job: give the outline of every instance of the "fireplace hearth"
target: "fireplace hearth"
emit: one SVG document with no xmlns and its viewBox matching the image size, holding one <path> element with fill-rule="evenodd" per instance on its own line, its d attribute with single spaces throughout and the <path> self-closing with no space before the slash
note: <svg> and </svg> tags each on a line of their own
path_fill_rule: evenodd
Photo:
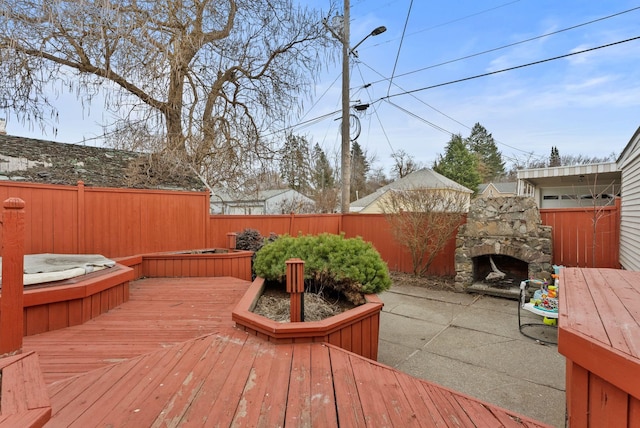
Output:
<svg viewBox="0 0 640 428">
<path fill-rule="evenodd" d="M 459 229 L 456 242 L 456 289 L 460 291 L 513 288 L 519 286 L 520 281 L 530 278 L 548 279 L 552 271 L 552 250 L 551 227 L 542 225 L 538 208 L 533 199 L 528 197 L 498 197 L 496 198 L 476 198 L 471 202 L 466 224 L 462 225 Z M 481 287 L 471 287 L 475 284 L 481 284 Z"/>
</svg>

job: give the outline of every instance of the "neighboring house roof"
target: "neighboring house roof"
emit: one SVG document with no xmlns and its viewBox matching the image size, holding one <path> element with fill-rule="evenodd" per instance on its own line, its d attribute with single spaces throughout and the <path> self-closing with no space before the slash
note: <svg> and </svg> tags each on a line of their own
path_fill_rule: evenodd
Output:
<svg viewBox="0 0 640 428">
<path fill-rule="evenodd" d="M 515 194 L 517 189 L 517 182 L 490 182 L 492 183 L 480 184 L 478 187 L 478 193 L 481 194 L 485 192 L 488 188 L 493 187 L 495 191 L 501 194 Z"/>
<path fill-rule="evenodd" d="M 518 180 L 525 180 L 535 185 L 545 185 L 549 186 L 562 185 L 567 182 L 569 177 L 575 178 L 576 182 L 582 176 L 598 176 L 599 180 L 608 180 L 620 177 L 620 172 L 616 162 L 603 162 L 599 163 L 575 165 L 529 169 L 524 169 L 517 171 Z"/>
<path fill-rule="evenodd" d="M 140 173 L 141 166 L 145 164 L 146 155 L 135 152 L 65 143 L 0 134 L 0 180 L 21 181 L 75 186 L 81 179 L 87 187 L 138 188 L 201 191 L 207 189 L 196 176 L 185 169 L 185 173 L 157 174 L 147 177 Z"/>
<path fill-rule="evenodd" d="M 371 205 L 389 190 L 404 190 L 418 188 L 443 189 L 455 190 L 469 194 L 473 193 L 471 190 L 444 176 L 428 168 L 425 168 L 414 172 L 385 186 L 380 188 L 373 193 L 357 200 L 351 203 L 352 211 L 359 211 Z"/>
<path fill-rule="evenodd" d="M 637 157 L 640 153 L 640 127 L 638 127 L 634 134 L 629 141 L 616 161 L 617 164 L 620 169 L 624 168 Z"/>
<path fill-rule="evenodd" d="M 293 189 L 288 188 L 282 189 L 276 189 L 260 190 L 255 193 L 248 194 L 234 195 L 220 188 L 214 188 L 212 194 L 216 196 L 214 199 L 212 196 L 211 203 L 221 202 L 241 202 L 262 201 L 266 201 L 287 192 L 292 192 L 297 197 L 311 200 L 307 196 Z"/>
</svg>

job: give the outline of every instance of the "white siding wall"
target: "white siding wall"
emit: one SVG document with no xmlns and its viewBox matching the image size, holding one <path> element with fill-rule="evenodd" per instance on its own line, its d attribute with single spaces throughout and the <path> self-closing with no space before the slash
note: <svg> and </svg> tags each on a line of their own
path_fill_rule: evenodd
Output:
<svg viewBox="0 0 640 428">
<path fill-rule="evenodd" d="M 633 153 L 628 162 L 623 166 L 622 173 L 621 208 L 620 243 L 620 263 L 626 269 L 636 271 L 640 271 L 640 157 L 640 153 Z"/>
</svg>

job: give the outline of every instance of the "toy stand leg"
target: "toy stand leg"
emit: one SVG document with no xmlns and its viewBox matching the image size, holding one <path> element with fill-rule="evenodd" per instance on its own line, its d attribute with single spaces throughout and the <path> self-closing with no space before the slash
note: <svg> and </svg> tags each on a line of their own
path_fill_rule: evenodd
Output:
<svg viewBox="0 0 640 428">
<path fill-rule="evenodd" d="M 557 345 L 557 325 L 548 325 L 541 322 L 539 323 L 522 323 L 521 312 L 524 305 L 527 293 L 526 290 L 527 285 L 523 285 L 524 280 L 520 288 L 520 301 L 518 307 L 518 318 L 519 330 L 521 334 L 529 338 L 545 344 Z M 535 330 L 539 334 L 528 333 L 527 330 Z"/>
</svg>

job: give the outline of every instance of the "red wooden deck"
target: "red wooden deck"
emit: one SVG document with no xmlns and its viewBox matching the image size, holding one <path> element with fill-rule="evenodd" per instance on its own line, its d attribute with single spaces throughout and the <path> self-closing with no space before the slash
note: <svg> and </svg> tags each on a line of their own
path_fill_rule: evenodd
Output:
<svg viewBox="0 0 640 428">
<path fill-rule="evenodd" d="M 91 426 L 131 427 L 152 426 L 372 426 L 545 426 L 527 418 L 418 379 L 331 345 L 317 343 L 273 344 L 234 328 L 231 319 L 231 311 L 249 285 L 247 281 L 229 278 L 192 278 L 170 279 L 154 278 L 133 282 L 129 302 L 84 324 L 25 338 L 24 351 L 36 350 L 39 354 L 52 406 L 52 418 L 46 427 Z"/>
<path fill-rule="evenodd" d="M 590 269 L 564 268 L 561 275 L 560 311 L 558 349 L 567 359 L 567 403 L 570 426 L 639 426 L 640 416 L 640 272 L 635 272 L 611 269 Z"/>
<path fill-rule="evenodd" d="M 81 325 L 23 338 L 23 351 L 36 351 L 39 355 L 45 382 L 49 383 L 147 353 L 210 333 L 233 327 L 231 312 L 249 286 L 251 282 L 229 277 L 219 278 L 151 278 L 132 282 L 130 286 L 129 301 L 110 311 Z"/>
</svg>

